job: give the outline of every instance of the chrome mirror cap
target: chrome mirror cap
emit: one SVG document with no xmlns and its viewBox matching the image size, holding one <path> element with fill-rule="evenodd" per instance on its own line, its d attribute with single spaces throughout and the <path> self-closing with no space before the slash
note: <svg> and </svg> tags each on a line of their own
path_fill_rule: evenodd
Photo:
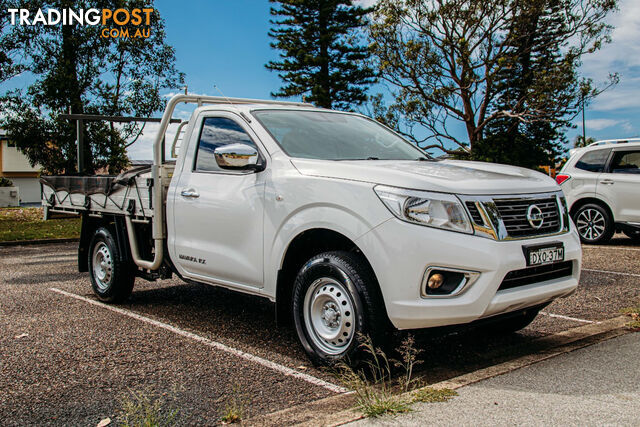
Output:
<svg viewBox="0 0 640 427">
<path fill-rule="evenodd" d="M 218 166 L 223 169 L 248 170 L 263 170 L 264 168 L 258 152 L 255 148 L 245 144 L 237 143 L 235 144 L 230 144 L 216 148 L 214 152 L 215 159 Z"/>
</svg>

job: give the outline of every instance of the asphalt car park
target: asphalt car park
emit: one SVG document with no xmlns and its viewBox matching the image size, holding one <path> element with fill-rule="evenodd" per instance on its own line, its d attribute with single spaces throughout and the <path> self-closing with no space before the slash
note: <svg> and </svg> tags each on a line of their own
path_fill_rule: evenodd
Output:
<svg viewBox="0 0 640 427">
<path fill-rule="evenodd" d="M 345 391 L 330 372 L 312 367 L 301 348 L 291 327 L 276 325 L 273 306 L 265 300 L 203 285 L 186 284 L 177 279 L 153 283 L 137 282 L 132 296 L 125 304 L 110 306 L 97 302 L 92 293 L 87 275 L 77 273 L 75 243 L 0 248 L 0 289 L 0 425 L 50 424 L 96 425 L 103 417 L 115 418 L 123 396 L 135 390 L 162 396 L 166 404 L 179 410 L 179 421 L 185 424 L 213 424 L 218 422 L 230 397 L 236 396 L 245 408 L 244 417 L 249 420 L 292 407 L 304 407 L 325 398 L 342 395 Z M 418 374 L 427 383 L 437 382 L 523 356 L 546 350 L 552 343 L 539 340 L 570 329 L 597 323 L 620 315 L 620 310 L 640 300 L 640 246 L 623 236 L 616 236 L 607 246 L 583 246 L 584 260 L 580 286 L 575 294 L 550 304 L 529 327 L 519 333 L 501 337 L 488 334 L 460 333 L 441 335 L 417 333 L 417 345 L 422 351 Z M 338 406 L 347 407 L 350 399 L 338 399 Z"/>
</svg>

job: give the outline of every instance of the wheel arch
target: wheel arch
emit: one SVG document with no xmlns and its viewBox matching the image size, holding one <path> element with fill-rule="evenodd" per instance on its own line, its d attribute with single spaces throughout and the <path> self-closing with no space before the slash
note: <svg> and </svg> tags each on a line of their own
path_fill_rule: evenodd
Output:
<svg viewBox="0 0 640 427">
<path fill-rule="evenodd" d="M 299 233 L 289 242 L 283 255 L 276 282 L 276 315 L 278 323 L 289 323 L 291 315 L 291 304 L 293 293 L 293 287 L 296 275 L 305 262 L 314 256 L 323 252 L 334 251 L 344 251 L 358 253 L 368 266 L 375 281 L 373 292 L 379 299 L 384 316 L 387 316 L 386 310 L 379 283 L 370 262 L 362 251 L 354 241 L 340 232 L 327 228 L 310 228 Z"/>
<path fill-rule="evenodd" d="M 81 223 L 81 229 L 78 250 L 78 272 L 88 272 L 88 254 L 93 236 L 96 230 L 102 227 L 107 228 L 114 238 L 118 247 L 118 252 L 120 256 L 118 261 L 123 261 L 131 259 L 129 244 L 124 221 L 124 217 L 115 215 L 98 218 L 83 214 Z"/>
<path fill-rule="evenodd" d="M 572 205 L 570 209 L 570 214 L 572 218 L 573 218 L 577 211 L 583 206 L 587 204 L 596 204 L 604 208 L 608 213 L 615 223 L 615 219 L 613 213 L 613 212 L 607 202 L 601 199 L 594 197 L 585 197 L 575 201 Z"/>
</svg>

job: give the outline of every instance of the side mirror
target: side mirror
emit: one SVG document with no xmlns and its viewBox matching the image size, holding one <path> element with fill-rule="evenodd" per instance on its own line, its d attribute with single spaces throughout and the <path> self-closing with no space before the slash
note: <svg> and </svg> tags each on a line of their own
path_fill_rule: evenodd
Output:
<svg viewBox="0 0 640 427">
<path fill-rule="evenodd" d="M 245 144 L 240 143 L 236 143 L 219 147 L 214 150 L 214 156 L 217 164 L 221 169 L 240 170 L 251 170 L 260 171 L 265 169 L 264 162 L 260 157 L 258 152 L 255 148 Z"/>
</svg>

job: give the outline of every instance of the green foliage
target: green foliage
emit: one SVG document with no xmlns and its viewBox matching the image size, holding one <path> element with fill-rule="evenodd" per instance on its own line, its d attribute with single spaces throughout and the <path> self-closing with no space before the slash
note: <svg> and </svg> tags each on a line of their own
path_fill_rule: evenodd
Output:
<svg viewBox="0 0 640 427">
<path fill-rule="evenodd" d="M 2 98 L 2 107 L 5 114 L 0 125 L 7 129 L 10 137 L 27 156 L 32 164 L 40 163 L 48 174 L 75 173 L 76 155 L 76 123 L 60 119 L 60 114 L 71 113 L 148 116 L 163 108 L 165 102 L 160 95 L 160 90 L 178 87 L 183 81 L 183 75 L 175 69 L 175 51 L 164 42 L 164 22 L 155 11 L 151 21 L 149 38 L 103 38 L 100 34 L 103 26 L 55 25 L 17 26 L 17 47 L 24 58 L 23 67 L 35 75 L 36 80 L 25 92 L 15 91 Z M 106 166 L 113 174 L 127 165 L 126 147 L 140 135 L 142 128 L 136 124 L 121 126 L 100 122 L 86 123 L 85 136 L 85 157 L 88 161 L 87 174 Z M 153 3 L 140 0 L 52 0 L 44 2 L 25 1 L 22 6 L 34 11 L 45 7 L 78 9 L 92 7 L 99 9 L 133 8 L 152 7 Z"/>
<path fill-rule="evenodd" d="M 69 238 L 79 238 L 81 225 L 80 218 L 75 217 L 69 218 L 61 218 L 44 221 L 42 208 L 2 208 L 0 211 L 0 241 L 24 241 L 46 239 Z"/>
<path fill-rule="evenodd" d="M 630 317 L 631 321 L 626 324 L 627 327 L 634 330 L 640 330 L 640 302 L 634 306 L 625 308 L 621 310 L 621 313 L 626 315 Z"/>
<path fill-rule="evenodd" d="M 128 396 L 121 398 L 121 407 L 118 418 L 119 424 L 125 427 L 169 427 L 177 424 L 178 410 L 167 408 L 166 403 L 163 398 L 153 396 L 153 394 L 147 391 L 131 391 Z"/>
<path fill-rule="evenodd" d="M 225 404 L 225 408 L 221 418 L 222 424 L 229 424 L 240 423 L 244 417 L 245 409 L 245 403 L 241 391 L 241 387 L 239 384 L 235 384 L 232 389 L 231 394 L 227 400 Z"/>
<path fill-rule="evenodd" d="M 423 362 L 417 358 L 421 351 L 421 350 L 415 348 L 415 340 L 413 336 L 409 335 L 402 342 L 398 349 L 401 359 L 393 362 L 395 366 L 401 369 L 403 373 L 401 380 L 401 385 L 404 392 L 408 391 L 413 387 L 415 380 L 413 377 L 413 370 L 415 366 Z"/>
<path fill-rule="evenodd" d="M 377 417 L 383 415 L 391 415 L 410 411 L 410 401 L 407 397 L 400 394 L 409 390 L 415 382 L 412 376 L 414 366 L 418 363 L 417 356 L 421 352 L 414 347 L 415 342 L 412 337 L 406 338 L 399 349 L 402 361 L 390 360 L 381 349 L 375 348 L 370 337 L 358 336 L 362 348 L 366 356 L 366 370 L 355 370 L 345 362 L 338 363 L 335 368 L 335 376 L 345 387 L 354 391 L 358 408 L 368 417 Z M 403 369 L 399 393 L 394 391 L 391 364 Z"/>
<path fill-rule="evenodd" d="M 426 0 L 380 0 L 369 29 L 373 52 L 380 70 L 381 79 L 392 86 L 394 101 L 389 107 L 378 105 L 378 116 L 426 148 L 439 148 L 446 152 L 469 150 L 471 158 L 509 163 L 531 167 L 552 163 L 564 141 L 562 133 L 578 110 L 583 98 L 589 100 L 601 93 L 590 80 L 579 78 L 578 69 L 582 57 L 599 49 L 609 41 L 610 26 L 605 23 L 606 16 L 616 8 L 616 0 L 444 0 L 435 2 Z M 451 129 L 461 126 L 466 130 L 466 138 L 461 138 L 451 133 Z M 617 83 L 617 75 L 611 75 L 611 84 Z"/>
<path fill-rule="evenodd" d="M 450 400 L 459 394 L 455 390 L 447 389 L 436 389 L 429 387 L 424 387 L 413 392 L 413 402 L 431 403 L 444 402 Z"/>
<path fill-rule="evenodd" d="M 0 0 L 0 83 L 1 83 L 17 75 L 24 70 L 24 66 L 20 61 L 20 46 L 24 40 L 20 35 L 16 28 L 10 26 L 10 21 L 8 9 L 17 7 L 17 0 Z"/>
<path fill-rule="evenodd" d="M 362 347 L 369 358 L 368 362 L 368 373 L 362 370 L 356 371 L 346 363 L 339 363 L 336 367 L 336 377 L 346 388 L 351 389 L 355 393 L 357 406 L 366 417 L 376 417 L 387 414 L 391 415 L 410 411 L 409 401 L 393 393 L 391 385 L 391 365 L 385 353 L 373 346 L 370 337 L 360 337 Z"/>
<path fill-rule="evenodd" d="M 366 87 L 374 82 L 375 75 L 368 63 L 369 53 L 366 46 L 359 44 L 358 30 L 365 25 L 365 16 L 371 9 L 354 6 L 352 0 L 269 0 L 279 6 L 271 8 L 271 15 L 280 19 L 270 21 L 274 27 L 268 34 L 275 40 L 270 46 L 280 51 L 280 60 L 267 63 L 266 68 L 272 71 L 276 71 L 285 84 L 280 90 L 271 95 L 277 97 L 288 97 L 306 95 L 305 99 L 321 107 L 347 109 L 366 101 Z"/>
<path fill-rule="evenodd" d="M 579 148 L 586 147 L 595 142 L 596 142 L 595 138 L 591 137 L 587 137 L 586 139 L 581 135 L 577 135 L 574 140 L 574 148 Z"/>
<path fill-rule="evenodd" d="M 13 182 L 9 179 L 8 178 L 0 177 L 0 187 L 11 187 L 13 186 Z"/>
</svg>

